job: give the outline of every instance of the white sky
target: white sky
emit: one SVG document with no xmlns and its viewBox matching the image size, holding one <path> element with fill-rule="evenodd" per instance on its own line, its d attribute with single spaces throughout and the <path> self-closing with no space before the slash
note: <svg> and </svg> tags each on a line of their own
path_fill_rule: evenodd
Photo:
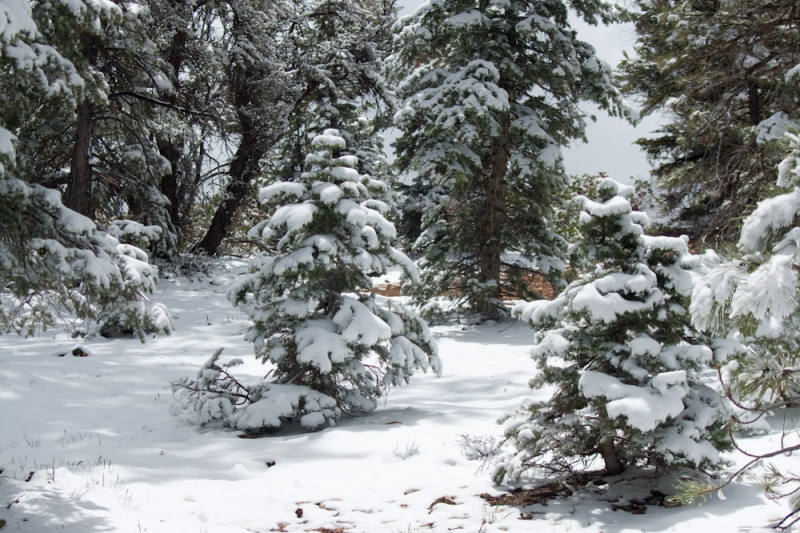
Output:
<svg viewBox="0 0 800 533">
<path fill-rule="evenodd" d="M 650 167 L 644 154 L 637 145 L 633 144 L 636 139 L 646 136 L 658 127 L 659 117 L 654 116 L 646 117 L 636 128 L 620 118 L 610 117 L 603 111 L 591 104 L 585 104 L 581 107 L 597 118 L 597 122 L 588 124 L 586 132 L 588 143 L 576 141 L 567 149 L 563 150 L 564 162 L 568 175 L 594 174 L 604 172 L 614 179 L 628 183 L 636 179 L 648 179 Z M 580 38 L 594 46 L 599 57 L 614 68 L 623 57 L 623 51 L 627 49 L 631 53 L 635 37 L 632 25 L 620 25 L 593 27 L 573 17 L 571 21 Z M 400 0 L 401 9 L 400 16 L 412 14 L 417 7 L 422 4 L 422 0 Z M 388 132 L 387 139 L 394 137 L 398 132 Z"/>
<path fill-rule="evenodd" d="M 564 163 L 568 173 L 572 175 L 593 174 L 603 171 L 613 178 L 622 181 L 629 182 L 635 179 L 648 179 L 650 167 L 642 150 L 633 142 L 658 128 L 659 116 L 646 116 L 636 128 L 620 118 L 609 117 L 605 112 L 590 104 L 584 104 L 583 108 L 597 117 L 597 122 L 588 125 L 586 132 L 588 143 L 574 142 L 570 148 L 564 151 Z M 573 18 L 572 23 L 580 38 L 594 46 L 599 57 L 614 68 L 623 58 L 623 51 L 627 50 L 631 55 L 635 37 L 632 25 L 592 26 Z"/>
</svg>

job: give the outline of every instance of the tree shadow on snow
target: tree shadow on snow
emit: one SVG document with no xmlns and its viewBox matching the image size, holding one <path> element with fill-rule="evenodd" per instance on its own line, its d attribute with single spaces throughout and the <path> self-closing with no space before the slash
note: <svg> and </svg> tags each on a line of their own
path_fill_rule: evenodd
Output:
<svg viewBox="0 0 800 533">
<path fill-rule="evenodd" d="M 535 332 L 529 325 L 519 321 L 510 319 L 505 321 L 488 324 L 441 327 L 433 328 L 434 336 L 437 340 L 444 340 L 451 339 L 460 343 L 465 343 L 486 345 L 518 346 L 532 346 Z"/>
<path fill-rule="evenodd" d="M 110 515 L 111 510 L 82 497 L 79 493 L 68 494 L 45 485 L 41 487 L 26 487 L 24 483 L 13 483 L 6 481 L 0 481 L 0 498 L 7 507 L 1 516 L 7 522 L 4 529 L 10 530 L 37 531 L 44 529 L 61 529 L 71 531 L 89 532 L 114 531 L 115 529 L 106 519 L 99 515 Z"/>
<path fill-rule="evenodd" d="M 550 500 L 545 503 L 512 507 L 519 510 L 517 518 L 531 521 L 534 530 L 545 522 L 551 527 L 558 523 L 565 529 L 582 529 L 596 526 L 605 533 L 628 531 L 666 532 L 680 530 L 681 525 L 693 520 L 706 520 L 710 517 L 730 516 L 733 512 L 750 510 L 751 522 L 740 526 L 763 527 L 769 522 L 781 516 L 780 510 L 773 507 L 766 507 L 762 492 L 757 486 L 735 483 L 725 488 L 723 495 L 713 494 L 704 505 L 695 506 L 666 507 L 660 504 L 664 494 L 674 494 L 677 476 L 665 476 L 657 478 L 648 477 L 628 478 L 608 478 L 608 487 L 600 493 L 580 490 L 571 496 Z"/>
</svg>

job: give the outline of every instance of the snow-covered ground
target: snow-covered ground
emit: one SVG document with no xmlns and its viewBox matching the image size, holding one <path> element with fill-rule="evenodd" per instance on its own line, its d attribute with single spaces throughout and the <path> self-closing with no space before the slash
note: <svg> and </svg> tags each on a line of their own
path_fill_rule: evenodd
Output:
<svg viewBox="0 0 800 533">
<path fill-rule="evenodd" d="M 225 288 L 246 266 L 233 260 L 216 276 L 197 281 L 162 279 L 155 298 L 177 315 L 173 336 L 150 338 L 145 345 L 134 339 L 92 339 L 83 343 L 90 353 L 89 357 L 59 356 L 77 346 L 66 334 L 52 330 L 36 338 L 0 337 L 0 514 L 4 531 L 232 532 L 302 531 L 368 533 L 532 531 L 740 531 L 778 519 L 787 513 L 786 505 L 767 501 L 753 482 L 735 484 L 703 506 L 691 508 L 648 507 L 645 515 L 612 510 L 655 489 L 670 494 L 675 479 L 629 473 L 623 478 L 609 478 L 606 492 L 579 491 L 571 498 L 525 508 L 490 505 L 480 494 L 500 494 L 479 463 L 465 459 L 460 442 L 463 435 L 498 435 L 497 417 L 547 393 L 528 389 L 527 382 L 536 369 L 528 355 L 533 332 L 520 322 L 477 326 L 454 325 L 433 327 L 444 366 L 443 378 L 418 373 L 407 386 L 393 390 L 386 401 L 372 416 L 341 420 L 337 426 L 312 433 L 288 430 L 259 439 L 238 438 L 235 433 L 188 425 L 169 413 L 174 401 L 168 384 L 183 376 L 193 376 L 216 348 L 225 347 L 224 355 L 246 360 L 236 373 L 257 379 L 267 371 L 252 357 L 252 347 L 241 337 L 247 320 L 225 300 Z M 780 432 L 740 441 L 756 451 L 779 444 Z M 793 464 L 791 456 L 777 459 L 784 472 Z"/>
</svg>

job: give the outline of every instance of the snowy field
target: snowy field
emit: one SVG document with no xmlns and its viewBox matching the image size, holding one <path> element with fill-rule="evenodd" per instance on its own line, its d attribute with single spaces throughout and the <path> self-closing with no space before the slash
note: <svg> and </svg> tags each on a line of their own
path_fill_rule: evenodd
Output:
<svg viewBox="0 0 800 533">
<path fill-rule="evenodd" d="M 624 477 L 608 478 L 605 491 L 576 490 L 574 496 L 524 508 L 489 504 L 480 494 L 496 495 L 508 487 L 494 487 L 479 462 L 466 460 L 459 442 L 463 435 L 499 435 L 495 419 L 529 401 L 544 398 L 547 391 L 531 391 L 526 383 L 536 369 L 528 355 L 533 334 L 524 324 L 512 322 L 479 326 L 450 325 L 433 327 L 444 366 L 443 378 L 417 373 L 409 385 L 394 390 L 372 416 L 341 420 L 335 427 L 312 433 L 287 430 L 259 439 L 238 438 L 235 433 L 189 425 L 169 413 L 174 401 L 168 383 L 195 373 L 217 347 L 225 347 L 224 356 L 245 359 L 237 373 L 259 378 L 267 369 L 252 358 L 252 346 L 242 339 L 247 320 L 225 300 L 225 289 L 245 267 L 245 262 L 228 262 L 221 274 L 199 280 L 162 279 L 154 299 L 167 305 L 176 318 L 174 335 L 147 340 L 94 338 L 83 344 L 91 354 L 85 358 L 71 355 L 76 342 L 55 329 L 37 338 L 0 337 L 0 513 L 4 531 L 236 532 L 311 531 L 326 533 L 370 533 L 535 531 L 650 532 L 670 531 L 735 532 L 763 526 L 787 513 L 786 505 L 767 501 L 753 481 L 734 484 L 699 508 L 648 507 L 643 515 L 615 509 L 658 490 L 670 495 L 675 479 L 627 472 Z M 765 450 L 779 443 L 780 432 L 740 440 L 753 451 Z M 789 456 L 777 460 L 784 472 L 796 462 Z M 776 431 L 787 422 L 773 420 Z"/>
</svg>

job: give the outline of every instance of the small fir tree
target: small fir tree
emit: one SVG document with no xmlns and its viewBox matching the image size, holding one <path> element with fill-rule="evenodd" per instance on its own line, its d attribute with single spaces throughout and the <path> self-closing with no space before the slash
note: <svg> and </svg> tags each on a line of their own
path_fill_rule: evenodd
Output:
<svg viewBox="0 0 800 533">
<path fill-rule="evenodd" d="M 513 450 L 501 457 L 495 475 L 496 482 L 514 482 L 529 468 L 541 467 L 562 473 L 599 455 L 608 473 L 617 475 L 630 465 L 647 465 L 662 469 L 678 466 L 713 467 L 720 462 L 719 451 L 727 448 L 724 407 L 718 394 L 699 379 L 701 369 L 739 347 L 735 342 L 706 338 L 692 329 L 683 299 L 693 288 L 692 274 L 684 268 L 688 245 L 682 238 L 644 236 L 642 227 L 649 223 L 646 214 L 632 210 L 628 198 L 634 189 L 607 178 L 598 182 L 598 202 L 578 195 L 583 208 L 581 216 L 582 237 L 573 248 L 597 267 L 564 290 L 555 300 L 519 304 L 513 313 L 538 329 L 533 354 L 541 373 L 531 382 L 531 387 L 556 386 L 551 400 L 534 404 L 507 420 L 504 430 Z"/>
<path fill-rule="evenodd" d="M 240 385 L 212 358 L 195 381 L 184 380 L 177 387 L 183 389 L 181 408 L 196 414 L 195 420 L 202 423 L 218 418 L 230 426 L 251 432 L 277 428 L 285 419 L 299 417 L 300 423 L 310 429 L 334 422 L 342 412 L 365 413 L 374 410 L 386 387 L 406 382 L 417 367 L 442 372 L 435 345 L 425 322 L 412 312 L 397 313 L 380 307 L 371 291 L 370 275 L 383 274 L 390 265 L 399 265 L 413 280 L 419 277 L 412 262 L 389 244 L 395 236 L 395 227 L 382 216 L 388 205 L 371 195 L 386 195 L 386 184 L 358 173 L 356 156 L 340 154 L 347 146 L 337 130 L 329 129 L 313 139 L 306 162 L 309 169 L 295 182 L 279 182 L 261 189 L 260 199 L 268 203 L 295 202 L 278 206 L 269 219 L 252 229 L 251 238 L 262 238 L 274 252 L 259 255 L 251 263 L 250 274 L 229 289 L 229 299 L 255 322 L 246 337 L 255 344 L 256 356 L 275 365 L 268 381 L 248 388 Z"/>
</svg>

